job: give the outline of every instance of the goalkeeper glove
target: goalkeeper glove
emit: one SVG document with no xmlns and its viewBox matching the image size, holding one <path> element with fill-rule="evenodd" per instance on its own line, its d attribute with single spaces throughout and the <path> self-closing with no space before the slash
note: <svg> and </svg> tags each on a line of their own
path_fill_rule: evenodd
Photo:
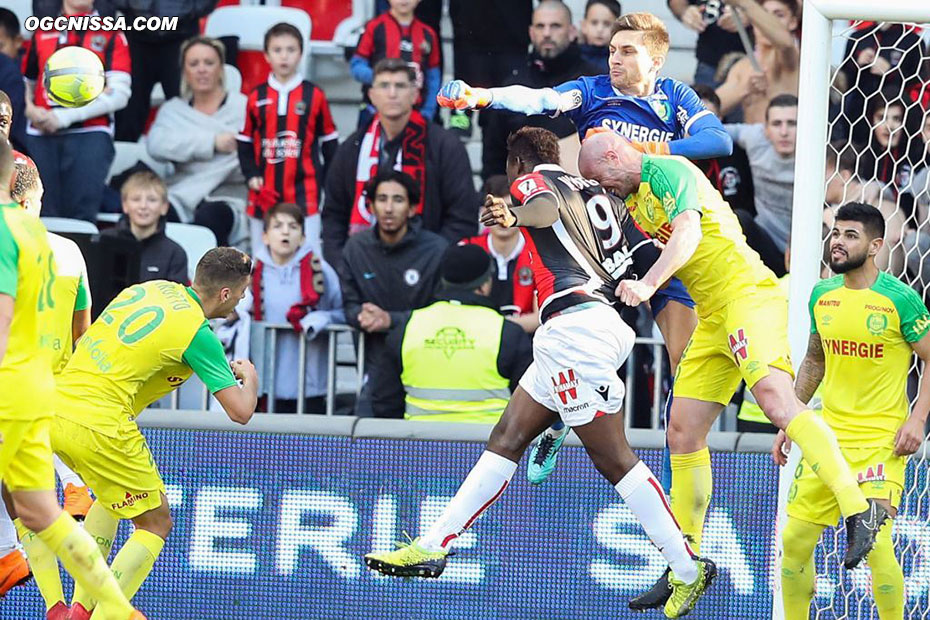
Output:
<svg viewBox="0 0 930 620">
<path fill-rule="evenodd" d="M 670 155 L 669 142 L 662 142 L 650 141 L 648 142 L 631 142 L 631 145 L 637 150 L 645 154 L 658 155 Z"/>
<path fill-rule="evenodd" d="M 461 80 L 453 80 L 442 87 L 437 95 L 437 102 L 442 107 L 460 110 L 472 110 L 485 108 L 491 104 L 492 100 L 490 89 L 473 87 Z"/>
</svg>

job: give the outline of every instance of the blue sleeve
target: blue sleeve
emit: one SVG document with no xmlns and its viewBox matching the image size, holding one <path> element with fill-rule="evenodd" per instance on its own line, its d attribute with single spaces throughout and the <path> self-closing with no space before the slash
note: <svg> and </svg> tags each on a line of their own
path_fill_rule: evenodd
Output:
<svg viewBox="0 0 930 620">
<path fill-rule="evenodd" d="M 436 113 L 438 108 L 437 97 L 441 84 L 441 69 L 437 67 L 427 70 L 425 77 L 426 95 L 421 110 L 421 114 L 428 120 L 432 120 Z"/>
<path fill-rule="evenodd" d="M 690 119 L 686 137 L 669 142 L 670 154 L 682 156 L 690 160 L 705 159 L 732 155 L 733 141 L 717 117 L 707 110 L 706 114 Z"/>
<path fill-rule="evenodd" d="M 357 55 L 354 55 L 350 61 L 351 74 L 355 80 L 363 84 L 370 85 L 373 79 L 373 74 L 372 69 L 367 59 Z"/>
<path fill-rule="evenodd" d="M 693 133 L 691 129 L 693 122 L 702 117 L 710 114 L 703 102 L 694 90 L 689 86 L 676 80 L 670 80 L 671 88 L 668 94 L 670 101 L 673 105 L 675 114 L 676 125 L 675 138 L 682 139 Z"/>
</svg>

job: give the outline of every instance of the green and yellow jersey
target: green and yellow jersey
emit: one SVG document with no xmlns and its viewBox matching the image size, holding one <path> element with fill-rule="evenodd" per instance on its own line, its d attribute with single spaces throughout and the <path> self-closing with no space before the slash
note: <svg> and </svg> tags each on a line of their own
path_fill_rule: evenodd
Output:
<svg viewBox="0 0 930 620">
<path fill-rule="evenodd" d="M 814 288 L 810 298 L 811 332 L 819 334 L 825 356 L 826 368 L 822 386 L 823 416 L 834 431 L 840 444 L 864 447 L 893 445 L 895 434 L 910 412 L 906 391 L 906 381 L 912 358 L 911 344 L 923 337 L 930 327 L 930 315 L 921 299 L 915 291 L 891 275 L 881 272 L 876 281 L 869 289 L 859 290 L 847 288 L 842 275 L 820 281 Z"/>
<path fill-rule="evenodd" d="M 212 393 L 237 385 L 222 346 L 207 322 L 199 299 L 192 289 L 173 282 L 155 280 L 127 288 L 114 299 L 80 339 L 71 360 L 58 378 L 57 415 L 111 437 L 119 437 L 122 431 L 135 431 L 135 417 L 141 410 L 179 386 L 195 372 Z"/>
<path fill-rule="evenodd" d="M 696 303 L 698 315 L 705 317 L 732 301 L 740 298 L 760 284 L 776 286 L 776 277 L 762 262 L 758 254 L 748 246 L 737 218 L 728 205 L 699 169 L 684 158 L 677 156 L 656 156 L 644 155 L 641 182 L 637 192 L 627 197 L 625 202 L 632 217 L 647 233 L 665 243 L 672 236 L 671 221 L 685 210 L 697 210 L 701 215 L 702 238 L 692 258 L 675 274 L 681 280 Z"/>
<path fill-rule="evenodd" d="M 84 258 L 76 244 L 70 239 L 48 232 L 48 241 L 53 253 L 56 266 L 56 277 L 53 290 L 56 303 L 50 328 L 53 332 L 52 346 L 53 350 L 52 368 L 55 375 L 59 374 L 71 357 L 73 348 L 72 324 L 74 313 L 91 308 L 91 298 Z"/>
<path fill-rule="evenodd" d="M 54 402 L 54 381 L 52 375 L 52 336 L 48 331 L 55 309 L 54 285 L 56 279 L 54 258 L 46 236 L 46 229 L 38 219 L 30 215 L 16 203 L 0 204 L 0 293 L 14 298 L 14 309 L 5 353 L 0 368 L 0 419 L 30 419 L 50 415 Z"/>
</svg>

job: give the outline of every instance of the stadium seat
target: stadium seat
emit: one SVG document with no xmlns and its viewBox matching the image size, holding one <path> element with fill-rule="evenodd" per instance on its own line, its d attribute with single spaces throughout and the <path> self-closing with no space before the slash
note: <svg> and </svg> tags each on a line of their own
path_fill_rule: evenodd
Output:
<svg viewBox="0 0 930 620">
<path fill-rule="evenodd" d="M 143 139 L 137 142 L 114 141 L 115 156 L 107 178 L 107 182 L 115 175 L 126 170 L 141 161 L 151 168 L 159 177 L 166 178 L 171 172 L 171 165 L 166 162 L 160 162 L 152 158 L 148 153 Z"/>
<path fill-rule="evenodd" d="M 300 72 L 303 76 L 308 74 L 310 54 L 310 47 L 309 43 L 312 31 L 312 22 L 310 16 L 304 11 L 296 8 L 263 6 L 224 6 L 218 8 L 208 16 L 204 34 L 211 37 L 234 36 L 239 37 L 239 50 L 237 64 L 242 80 L 242 91 L 246 93 L 266 79 L 270 70 L 264 55 L 263 48 L 265 32 L 276 23 L 285 22 L 292 24 L 301 32 L 304 42 L 304 50 Z"/>
<path fill-rule="evenodd" d="M 197 225 L 168 222 L 165 231 L 166 235 L 181 246 L 186 252 L 188 260 L 188 269 L 190 280 L 193 281 L 196 265 L 206 252 L 213 248 L 217 247 L 217 241 L 213 232 L 208 228 Z"/>
<path fill-rule="evenodd" d="M 83 220 L 55 217 L 41 217 L 41 220 L 48 230 L 55 233 L 76 233 L 97 234 L 99 231 L 95 224 Z"/>
</svg>

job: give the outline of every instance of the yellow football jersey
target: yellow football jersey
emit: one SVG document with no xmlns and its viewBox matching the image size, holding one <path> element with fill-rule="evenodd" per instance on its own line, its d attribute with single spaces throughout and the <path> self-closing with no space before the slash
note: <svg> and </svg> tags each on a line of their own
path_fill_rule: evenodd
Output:
<svg viewBox="0 0 930 620">
<path fill-rule="evenodd" d="M 843 275 L 820 281 L 814 288 L 809 303 L 812 333 L 820 334 L 826 362 L 826 369 L 822 385 L 823 417 L 833 429 L 840 444 L 864 447 L 889 445 L 910 411 L 906 391 L 907 377 L 912 358 L 912 343 L 923 337 L 930 327 L 930 315 L 921 299 L 914 290 L 883 271 L 871 288 L 858 290 L 845 287 Z"/>
<path fill-rule="evenodd" d="M 17 203 L 0 204 L 0 293 L 11 296 L 14 300 L 14 309 L 5 353 L 0 368 L 0 419 L 29 419 L 50 415 L 53 406 L 54 383 L 52 375 L 52 337 L 47 328 L 52 324 L 56 301 L 54 296 L 55 264 L 46 236 L 46 229 L 38 219 L 28 214 Z"/>
<path fill-rule="evenodd" d="M 209 327 L 199 300 L 193 290 L 173 282 L 155 280 L 127 288 L 114 299 L 80 339 L 71 360 L 58 378 L 58 400 L 56 410 L 58 415 L 112 437 L 119 437 L 122 430 L 134 430 L 136 414 L 153 401 L 170 392 L 195 372 L 213 393 L 236 384 L 221 344 Z"/>
<path fill-rule="evenodd" d="M 54 317 L 50 326 L 53 331 L 53 354 L 52 367 L 55 374 L 60 373 L 72 355 L 73 345 L 72 325 L 74 313 L 89 308 L 91 301 L 85 262 L 78 246 L 71 240 L 52 233 L 48 233 L 48 240 L 53 253 L 56 266 L 56 276 L 53 293 L 56 303 L 54 310 Z"/>
<path fill-rule="evenodd" d="M 684 210 L 691 209 L 701 212 L 702 238 L 693 256 L 675 275 L 681 280 L 696 303 L 696 310 L 700 316 L 707 316 L 731 301 L 739 298 L 760 284 L 777 285 L 777 278 L 762 262 L 758 254 L 748 246 L 737 217 L 699 169 L 683 157 L 644 155 L 641 182 L 637 192 L 627 197 L 625 202 L 632 217 L 648 234 L 665 243 L 671 235 L 671 221 Z"/>
</svg>

